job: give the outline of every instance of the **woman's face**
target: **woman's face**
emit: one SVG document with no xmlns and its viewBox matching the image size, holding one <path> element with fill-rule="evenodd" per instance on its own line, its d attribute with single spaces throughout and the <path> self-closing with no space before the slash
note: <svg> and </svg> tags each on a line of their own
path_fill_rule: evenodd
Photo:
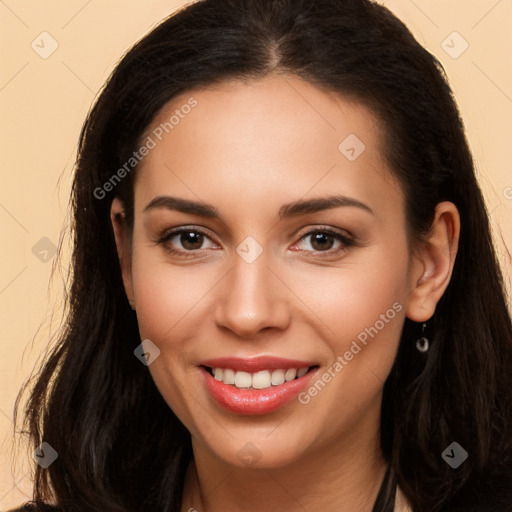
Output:
<svg viewBox="0 0 512 512">
<path fill-rule="evenodd" d="M 417 279 L 407 243 L 404 197 L 400 186 L 392 177 L 382 154 L 380 129 L 374 116 L 362 106 L 322 91 L 296 77 L 269 77 L 255 82 L 226 84 L 185 93 L 164 108 L 147 131 L 143 142 L 150 148 L 140 164 L 135 185 L 135 216 L 129 268 L 124 273 L 127 292 L 135 301 L 141 338 L 151 355 L 149 370 L 161 394 L 192 435 L 195 448 L 228 464 L 279 467 L 335 447 L 348 448 L 359 442 L 377 443 L 382 389 L 395 357 L 410 293 Z"/>
</svg>

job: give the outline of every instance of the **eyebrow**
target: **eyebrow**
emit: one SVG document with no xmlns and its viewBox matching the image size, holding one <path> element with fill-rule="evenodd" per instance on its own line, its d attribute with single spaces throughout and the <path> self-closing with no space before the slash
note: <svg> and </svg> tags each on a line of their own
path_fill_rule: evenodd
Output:
<svg viewBox="0 0 512 512">
<path fill-rule="evenodd" d="M 336 195 L 295 201 L 284 205 L 279 209 L 278 216 L 280 220 L 306 214 L 310 214 L 325 210 L 341 207 L 355 207 L 374 215 L 373 210 L 366 204 L 356 199 L 345 196 Z M 188 200 L 170 196 L 158 196 L 151 200 L 143 211 L 147 212 L 158 209 L 167 209 L 209 218 L 220 218 L 221 216 L 218 210 L 213 206 L 203 202 Z"/>
<path fill-rule="evenodd" d="M 148 212 L 157 209 L 167 209 L 200 216 L 212 218 L 220 218 L 220 214 L 216 208 L 203 202 L 193 201 L 170 196 L 157 196 L 147 204 L 143 211 Z"/>
</svg>

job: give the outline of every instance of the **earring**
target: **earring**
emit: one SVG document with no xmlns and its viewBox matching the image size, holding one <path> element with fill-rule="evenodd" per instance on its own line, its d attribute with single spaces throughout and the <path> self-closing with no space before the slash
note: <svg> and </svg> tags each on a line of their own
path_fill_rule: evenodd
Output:
<svg viewBox="0 0 512 512">
<path fill-rule="evenodd" d="M 429 348 L 429 340 L 424 335 L 425 330 L 426 326 L 426 323 L 423 323 L 422 329 L 421 336 L 416 342 L 416 346 L 417 350 L 423 353 L 427 352 Z"/>
</svg>

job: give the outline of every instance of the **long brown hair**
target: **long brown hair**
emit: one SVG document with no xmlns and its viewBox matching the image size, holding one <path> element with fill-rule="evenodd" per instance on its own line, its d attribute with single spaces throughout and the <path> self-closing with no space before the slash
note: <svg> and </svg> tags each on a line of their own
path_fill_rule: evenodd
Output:
<svg viewBox="0 0 512 512">
<path fill-rule="evenodd" d="M 431 347 L 427 356 L 414 349 L 420 326 L 406 319 L 396 361 L 384 387 L 380 446 L 390 465 L 388 492 L 382 492 L 373 510 L 382 511 L 392 508 L 394 486 L 399 485 L 417 512 L 509 512 L 512 499 L 512 328 L 501 276 L 491 238 L 487 214 L 459 113 L 439 62 L 415 40 L 406 27 L 387 8 L 368 0 L 201 0 L 173 14 L 141 40 L 119 62 L 89 114 L 81 134 L 72 191 L 74 241 L 66 325 L 39 374 L 26 407 L 26 422 L 35 446 L 46 440 L 60 455 L 48 469 L 36 468 L 35 501 L 55 500 L 60 507 L 80 511 L 179 511 L 185 471 L 191 457 L 190 435 L 159 394 L 148 371 L 132 354 L 140 343 L 136 316 L 126 301 L 109 214 L 113 197 L 120 197 L 132 215 L 134 169 L 107 193 L 97 193 L 140 146 L 141 136 L 162 107 L 175 96 L 196 86 L 207 86 L 229 79 L 257 79 L 278 71 L 292 73 L 317 86 L 347 96 L 371 108 L 386 128 L 386 159 L 405 191 L 408 229 L 415 240 L 428 233 L 438 202 L 453 201 L 461 215 L 461 239 L 451 281 L 426 329 Z M 468 459 L 455 470 L 440 455 L 454 440 L 468 451 Z"/>
</svg>

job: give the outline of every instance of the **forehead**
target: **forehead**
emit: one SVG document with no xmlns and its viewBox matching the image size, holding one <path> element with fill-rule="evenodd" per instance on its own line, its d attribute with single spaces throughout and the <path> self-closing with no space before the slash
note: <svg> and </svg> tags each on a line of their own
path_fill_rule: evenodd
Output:
<svg viewBox="0 0 512 512">
<path fill-rule="evenodd" d="M 153 138 L 154 147 L 143 160 L 138 171 L 136 197 L 148 201 L 158 194 L 176 195 L 177 192 L 194 199 L 224 193 L 224 200 L 245 199 L 244 194 L 259 198 L 259 203 L 245 202 L 246 207 L 271 205 L 277 197 L 284 202 L 309 194 L 345 193 L 378 203 L 386 203 L 386 199 L 402 204 L 401 190 L 390 172 L 381 150 L 382 132 L 378 120 L 371 111 L 362 105 L 336 94 L 326 92 L 294 76 L 270 76 L 260 80 L 244 82 L 236 81 L 188 91 L 175 98 L 162 109 L 148 128 L 144 136 Z"/>
</svg>

